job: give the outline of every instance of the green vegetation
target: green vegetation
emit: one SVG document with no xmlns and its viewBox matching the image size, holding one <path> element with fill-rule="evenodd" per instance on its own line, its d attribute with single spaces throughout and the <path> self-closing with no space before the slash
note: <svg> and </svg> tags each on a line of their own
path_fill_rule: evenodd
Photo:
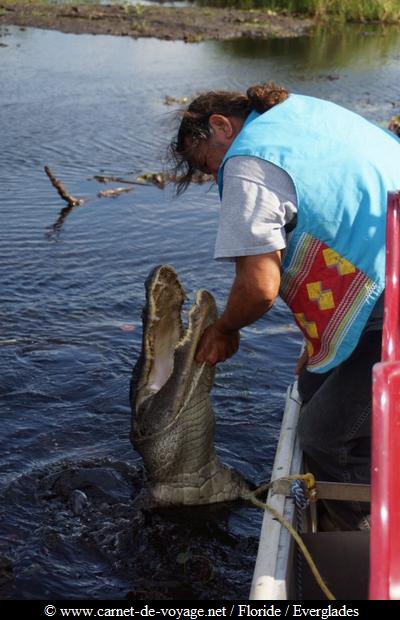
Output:
<svg viewBox="0 0 400 620">
<path fill-rule="evenodd" d="M 359 22 L 374 21 L 389 23 L 400 22 L 400 0 L 192 0 L 194 4 L 201 6 L 208 6 L 220 8 L 253 9 L 260 9 L 274 13 L 285 13 L 291 15 L 304 15 L 323 20 L 331 19 L 333 17 L 339 18 L 344 21 L 355 21 Z M 1 0 L 2 7 L 13 6 L 21 4 L 35 6 L 88 5 L 100 4 L 100 0 Z M 126 0 L 121 0 L 120 4 L 129 9 L 132 5 Z M 134 6 L 139 14 L 144 8 L 140 3 Z M 110 0 L 111 4 L 118 4 L 117 0 Z"/>
<path fill-rule="evenodd" d="M 367 22 L 396 23 L 400 24 L 400 0 L 190 0 L 195 7 L 229 8 L 247 10 L 260 10 L 270 15 L 282 14 L 294 17 L 299 16 L 304 16 L 312 18 L 324 24 L 330 21 L 354 22 L 363 23 Z M 103 0 L 1 0 L 0 18 L 10 10 L 21 7 L 29 11 L 33 8 L 52 10 L 66 6 L 99 8 Z M 108 0 L 105 4 L 110 4 L 117 8 L 119 7 L 129 15 L 133 10 L 139 19 L 146 10 L 154 7 L 148 7 L 141 4 L 131 4 L 130 0 Z M 165 11 L 171 10 L 161 4 L 158 8 Z"/>
<path fill-rule="evenodd" d="M 221 7 L 231 7 L 243 9 L 264 9 L 279 12 L 284 11 L 291 14 L 303 14 L 322 19 L 330 18 L 331 16 L 335 16 L 347 21 L 367 21 L 396 22 L 400 20 L 400 0 L 197 0 L 197 4 Z"/>
</svg>

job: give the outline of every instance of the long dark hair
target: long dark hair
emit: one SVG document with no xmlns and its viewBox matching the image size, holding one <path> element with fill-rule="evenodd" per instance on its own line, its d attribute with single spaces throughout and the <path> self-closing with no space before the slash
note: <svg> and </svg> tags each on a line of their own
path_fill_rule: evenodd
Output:
<svg viewBox="0 0 400 620">
<path fill-rule="evenodd" d="M 254 110 L 260 113 L 266 112 L 274 106 L 286 100 L 289 95 L 288 91 L 283 87 L 275 85 L 272 81 L 264 84 L 257 84 L 248 88 L 246 94 L 230 91 L 211 91 L 199 95 L 183 110 L 179 113 L 180 123 L 177 134 L 170 144 L 169 149 L 169 157 L 172 162 L 173 176 L 177 181 L 177 195 L 184 193 L 196 171 L 195 167 L 190 162 L 190 156 L 200 141 L 208 138 L 210 134 L 209 117 L 214 114 L 219 114 L 229 117 L 237 117 L 245 120 L 250 113 Z"/>
</svg>

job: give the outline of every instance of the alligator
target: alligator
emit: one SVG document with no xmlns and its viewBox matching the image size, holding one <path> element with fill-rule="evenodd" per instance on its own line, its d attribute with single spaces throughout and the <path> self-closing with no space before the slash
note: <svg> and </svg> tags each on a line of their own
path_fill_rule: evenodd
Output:
<svg viewBox="0 0 400 620">
<path fill-rule="evenodd" d="M 134 447 L 142 457 L 147 474 L 149 489 L 152 497 L 157 503 L 195 505 L 234 500 L 247 497 L 248 483 L 236 472 L 221 463 L 214 449 L 214 433 L 215 421 L 209 395 L 214 379 L 214 368 L 205 364 L 198 364 L 195 360 L 195 352 L 202 333 L 218 317 L 214 297 L 204 289 L 197 291 L 194 302 L 188 313 L 188 323 L 185 329 L 181 314 L 186 295 L 174 269 L 166 265 L 161 265 L 152 270 L 145 283 L 146 303 L 142 315 L 143 330 L 141 352 L 133 370 L 130 391 L 130 399 L 132 411 L 132 424 L 130 437 Z"/>
</svg>

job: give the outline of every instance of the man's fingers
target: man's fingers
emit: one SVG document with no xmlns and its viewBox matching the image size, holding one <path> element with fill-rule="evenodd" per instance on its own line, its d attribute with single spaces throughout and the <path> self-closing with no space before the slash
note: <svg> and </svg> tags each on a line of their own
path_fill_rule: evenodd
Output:
<svg viewBox="0 0 400 620">
<path fill-rule="evenodd" d="M 239 342 L 239 334 L 227 335 L 222 333 L 211 324 L 204 332 L 199 342 L 195 356 L 195 361 L 198 363 L 205 363 L 211 366 L 215 366 L 218 362 L 223 362 L 234 354 L 238 350 Z"/>
</svg>

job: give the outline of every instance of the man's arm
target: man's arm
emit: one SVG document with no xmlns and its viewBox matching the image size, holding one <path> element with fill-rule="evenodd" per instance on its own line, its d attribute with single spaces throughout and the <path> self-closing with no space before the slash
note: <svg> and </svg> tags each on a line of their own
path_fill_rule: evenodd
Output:
<svg viewBox="0 0 400 620">
<path fill-rule="evenodd" d="M 279 292 L 280 278 L 281 252 L 275 251 L 270 253 L 253 256 L 245 256 L 236 258 L 236 274 L 224 312 L 218 320 L 206 329 L 197 348 L 196 361 L 200 363 L 205 362 L 212 365 L 225 360 L 234 354 L 239 346 L 239 330 L 261 318 L 272 306 Z"/>
</svg>

